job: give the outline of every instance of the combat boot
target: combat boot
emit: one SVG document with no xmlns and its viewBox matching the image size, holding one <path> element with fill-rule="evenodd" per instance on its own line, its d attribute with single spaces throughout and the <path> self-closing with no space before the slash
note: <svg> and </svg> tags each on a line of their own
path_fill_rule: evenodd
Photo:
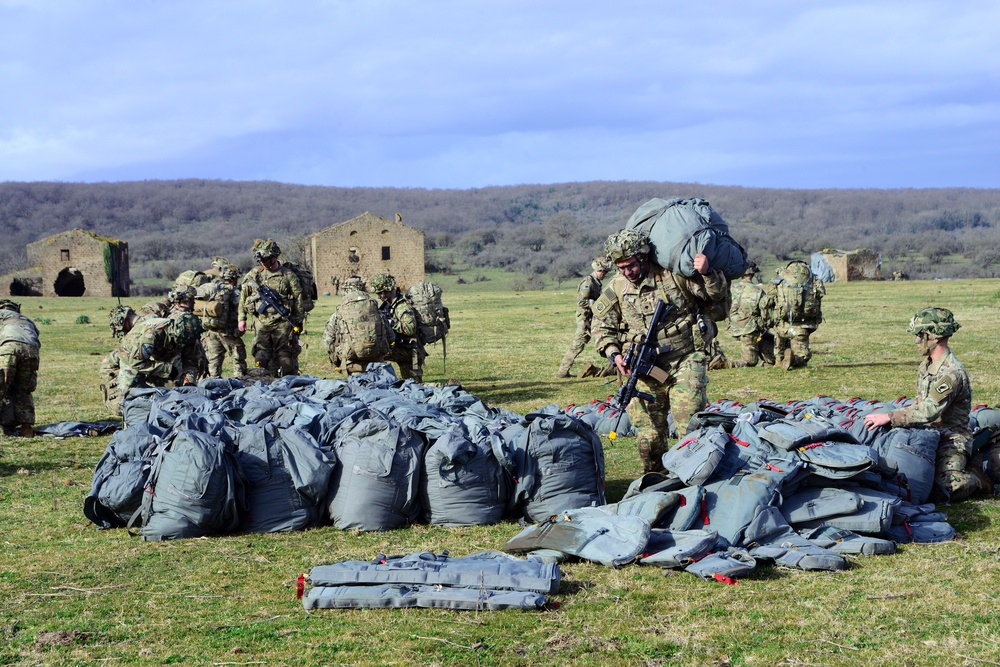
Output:
<svg viewBox="0 0 1000 667">
<path fill-rule="evenodd" d="M 781 367 L 786 371 L 791 370 L 793 361 L 793 357 L 792 350 L 789 348 L 785 350 L 780 363 Z"/>
<path fill-rule="evenodd" d="M 990 497 L 996 495 L 995 486 L 988 474 L 980 469 L 973 467 L 966 469 L 975 479 L 978 489 L 970 495 L 974 496 L 980 495 Z"/>
<path fill-rule="evenodd" d="M 562 379 L 571 377 L 570 373 L 568 368 L 560 368 L 557 372 L 554 377 L 557 379 Z"/>
<path fill-rule="evenodd" d="M 600 377 L 611 377 L 617 375 L 617 367 L 610 364 L 603 367 L 598 371 L 597 376 Z"/>
<path fill-rule="evenodd" d="M 588 362 L 580 372 L 577 377 L 581 379 L 583 378 L 595 376 L 598 374 L 599 370 L 594 364 Z"/>
<path fill-rule="evenodd" d="M 19 433 L 21 437 L 34 437 L 35 434 L 32 426 L 25 424 L 20 426 Z"/>
</svg>

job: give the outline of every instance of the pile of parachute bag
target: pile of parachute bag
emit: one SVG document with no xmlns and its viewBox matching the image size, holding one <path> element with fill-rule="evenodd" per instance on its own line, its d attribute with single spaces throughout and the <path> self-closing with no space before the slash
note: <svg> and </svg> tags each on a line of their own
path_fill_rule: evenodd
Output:
<svg viewBox="0 0 1000 667">
<path fill-rule="evenodd" d="M 686 437 L 663 456 L 664 473 L 648 473 L 633 482 L 621 502 L 597 507 L 566 508 L 538 524 L 526 527 L 502 548 L 511 554 L 525 554 L 553 563 L 576 557 L 614 567 L 634 563 L 686 570 L 702 578 L 730 583 L 764 563 L 804 570 L 845 570 L 848 556 L 894 554 L 897 544 L 938 542 L 953 539 L 956 531 L 930 501 L 939 434 L 931 429 L 882 427 L 869 432 L 863 423 L 865 414 L 904 407 L 912 402 L 904 397 L 891 403 L 853 399 L 845 402 L 819 395 L 812 399 L 781 404 L 763 399 L 747 406 L 732 400 L 717 401 L 692 419 Z M 1000 411 L 981 405 L 974 410 L 970 426 L 980 447 L 1000 432 Z"/>
<path fill-rule="evenodd" d="M 388 530 L 419 522 L 441 525 L 493 524 L 502 520 L 536 521 L 563 509 L 604 505 L 604 455 L 600 438 L 583 421 L 555 409 L 522 416 L 501 408 L 492 408 L 457 385 L 433 386 L 398 380 L 389 364 L 379 364 L 346 380 L 294 375 L 246 386 L 236 379 L 206 379 L 194 387 L 134 389 L 123 403 L 124 428 L 115 432 L 95 470 L 91 489 L 84 502 L 84 515 L 100 528 L 129 527 L 151 541 L 228 533 L 292 531 L 330 523 L 339 529 Z"/>
</svg>

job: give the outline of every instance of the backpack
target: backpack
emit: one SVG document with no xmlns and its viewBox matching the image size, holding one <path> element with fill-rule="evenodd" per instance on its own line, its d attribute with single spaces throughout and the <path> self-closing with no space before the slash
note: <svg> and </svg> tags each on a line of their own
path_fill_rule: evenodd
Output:
<svg viewBox="0 0 1000 667">
<path fill-rule="evenodd" d="M 389 353 L 392 340 L 391 330 L 380 311 L 377 303 L 369 294 L 362 292 L 355 292 L 347 295 L 337 310 L 340 330 L 340 340 L 344 348 L 342 356 L 345 360 L 363 362 L 381 360 Z"/>
<path fill-rule="evenodd" d="M 413 307 L 417 314 L 418 324 L 418 338 L 422 343 L 427 344 L 433 343 L 445 338 L 450 328 L 450 322 L 449 311 L 443 304 L 441 299 L 442 291 L 440 287 L 430 282 L 423 282 L 412 285 L 406 293 L 406 298 Z"/>
<path fill-rule="evenodd" d="M 212 277 L 201 271 L 195 270 L 188 270 L 181 273 L 176 279 L 174 285 L 180 285 L 189 286 L 196 289 L 201 286 L 212 281 Z"/>
<path fill-rule="evenodd" d="M 196 295 L 193 312 L 202 319 L 206 329 L 220 330 L 224 328 L 229 311 L 230 299 L 230 291 L 222 289 L 219 282 L 211 281 L 194 288 Z"/>
<path fill-rule="evenodd" d="M 315 300 L 318 299 L 318 290 L 314 275 L 308 268 L 291 262 L 282 262 L 283 266 L 287 267 L 293 271 L 299 279 L 302 290 L 302 306 L 303 312 L 309 312 L 313 310 L 315 305 Z"/>
<path fill-rule="evenodd" d="M 822 321 L 821 300 L 825 291 L 820 280 L 815 279 L 808 265 L 800 260 L 794 260 L 778 273 L 775 285 L 775 299 L 776 319 L 780 321 L 784 320 L 791 324 L 799 324 L 808 323 L 817 324 Z"/>
<path fill-rule="evenodd" d="M 744 248 L 730 236 L 728 224 L 711 206 L 707 201 L 699 198 L 685 199 L 678 198 L 667 200 L 654 198 L 639 207 L 626 224 L 626 229 L 635 229 L 648 235 L 656 263 L 665 268 L 688 277 L 693 277 L 698 273 L 694 268 L 694 257 L 700 253 L 706 255 L 713 270 L 722 270 L 729 279 L 739 278 L 744 273 L 747 263 L 747 254 Z"/>
</svg>

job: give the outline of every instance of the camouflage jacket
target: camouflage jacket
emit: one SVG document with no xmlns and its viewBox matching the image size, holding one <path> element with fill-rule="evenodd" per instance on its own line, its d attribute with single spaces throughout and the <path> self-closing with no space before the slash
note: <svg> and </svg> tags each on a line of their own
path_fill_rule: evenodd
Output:
<svg viewBox="0 0 1000 667">
<path fill-rule="evenodd" d="M 669 345 L 671 349 L 662 356 L 661 361 L 674 361 L 697 350 L 704 351 L 705 341 L 701 335 L 697 335 L 699 315 L 716 321 L 725 317 L 729 307 L 729 282 L 720 271 L 688 279 L 653 264 L 647 276 L 638 284 L 633 284 L 622 274 L 615 275 L 594 304 L 593 334 L 597 351 L 606 358 L 613 352 L 623 352 L 628 342 L 641 342 L 647 330 L 658 300 L 662 299 L 671 308 L 656 334 L 657 347 Z"/>
<path fill-rule="evenodd" d="M 732 305 L 729 315 L 728 331 L 735 337 L 756 334 L 768 329 L 767 313 L 771 310 L 768 294 L 762 285 L 745 278 L 740 278 L 732 284 Z"/>
<path fill-rule="evenodd" d="M 932 362 L 929 357 L 924 359 L 919 368 L 916 397 L 912 404 L 908 407 L 890 412 L 891 425 L 895 427 L 906 427 L 932 424 L 967 433 L 972 403 L 972 393 L 969 377 L 963 366 L 949 349 L 937 362 Z"/>
<path fill-rule="evenodd" d="M 579 284 L 577 290 L 577 307 L 576 316 L 578 321 L 584 321 L 589 328 L 593 315 L 593 302 L 597 300 L 601 294 L 602 283 L 591 273 L 584 277 Z"/>
<path fill-rule="evenodd" d="M 206 331 L 211 331 L 223 334 L 239 336 L 238 325 L 239 312 L 238 311 L 240 295 L 238 288 L 225 281 L 219 280 L 214 282 L 213 288 L 211 292 L 211 300 L 221 305 L 221 316 L 213 317 L 201 316 L 202 323 Z"/>
<path fill-rule="evenodd" d="M 258 284 L 265 284 L 274 290 L 280 297 L 282 306 L 289 311 L 290 318 L 296 326 L 301 326 L 303 318 L 303 294 L 299 277 L 290 269 L 280 263 L 275 271 L 271 271 L 260 265 L 250 270 L 243 279 L 241 292 L 239 297 L 238 316 L 239 321 L 250 321 L 254 319 L 262 325 L 271 326 L 279 323 L 283 320 L 272 307 L 265 307 L 261 313 L 257 312 L 261 302 L 258 290 Z"/>
<path fill-rule="evenodd" d="M 144 317 L 165 318 L 169 317 L 172 308 L 166 298 L 162 300 L 152 301 L 145 304 L 137 311 L 137 315 Z"/>
<path fill-rule="evenodd" d="M 384 317 L 391 325 L 395 338 L 395 346 L 413 348 L 419 346 L 418 333 L 418 323 L 416 311 L 410 303 L 401 295 L 393 303 L 381 302 L 378 308 Z"/>
<path fill-rule="evenodd" d="M 12 310 L 0 309 L 0 344 L 8 342 L 19 342 L 38 349 L 40 348 L 39 332 L 34 322 L 29 318 Z"/>
<path fill-rule="evenodd" d="M 182 348 L 166 333 L 170 324 L 169 319 L 148 317 L 138 322 L 122 340 L 118 349 L 119 366 L 118 385 L 122 394 L 140 382 L 155 386 L 165 386 L 170 380 L 182 380 L 192 384 L 198 380 L 201 354 L 198 340 Z"/>
</svg>

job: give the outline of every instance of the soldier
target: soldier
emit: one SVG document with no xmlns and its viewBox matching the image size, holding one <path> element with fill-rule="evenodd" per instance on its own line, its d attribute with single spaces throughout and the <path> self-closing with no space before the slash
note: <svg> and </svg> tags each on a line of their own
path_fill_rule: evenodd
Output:
<svg viewBox="0 0 1000 667">
<path fill-rule="evenodd" d="M 0 303 L 0 425 L 5 433 L 14 433 L 24 437 L 34 436 L 35 411 L 32 394 L 37 385 L 40 343 L 38 330 L 32 319 L 20 314 L 20 304 L 5 298 Z"/>
<path fill-rule="evenodd" d="M 394 332 L 394 339 L 386 360 L 395 362 L 399 369 L 399 378 L 404 379 L 412 379 L 422 384 L 422 369 L 426 354 L 424 347 L 419 339 L 418 316 L 412 305 L 401 295 L 394 277 L 386 272 L 375 275 L 370 282 L 371 289 L 381 300 L 379 310 Z"/>
<path fill-rule="evenodd" d="M 360 277 L 351 276 L 342 283 L 343 299 L 326 324 L 323 339 L 331 362 L 338 371 L 343 367 L 346 373 L 350 375 L 364 371 L 370 363 L 383 361 L 389 352 L 392 339 L 391 328 L 379 309 L 379 304 L 364 288 L 364 282 Z"/>
<path fill-rule="evenodd" d="M 117 352 L 119 366 L 113 394 L 112 411 L 121 415 L 121 403 L 129 390 L 135 387 L 162 387 L 170 385 L 192 385 L 197 382 L 200 372 L 199 338 L 202 331 L 201 321 L 191 313 L 182 313 L 173 319 L 149 317 L 136 321 L 133 327 L 123 338 Z"/>
<path fill-rule="evenodd" d="M 297 334 L 301 331 L 303 320 L 303 295 L 300 280 L 294 272 L 280 263 L 278 258 L 281 253 L 279 246 L 271 239 L 265 241 L 257 239 L 253 246 L 253 253 L 259 265 L 249 271 L 243 280 L 238 309 L 238 330 L 242 333 L 246 331 L 248 318 L 254 318 L 255 336 L 252 343 L 251 352 L 257 366 L 267 369 L 273 375 L 289 375 L 298 373 L 298 357 L 300 349 Z M 277 304 L 269 304 L 261 294 L 262 289 L 276 297 Z"/>
<path fill-rule="evenodd" d="M 637 443 L 644 470 L 650 472 L 662 470 L 662 456 L 668 449 L 668 415 L 672 409 L 678 434 L 683 437 L 690 417 L 705 407 L 707 382 L 705 337 L 700 330 L 699 322 L 721 319 L 728 310 L 729 284 L 722 272 L 712 272 L 706 255 L 698 254 L 693 261 L 698 275 L 688 278 L 655 265 L 649 254 L 651 249 L 646 235 L 630 228 L 608 237 L 604 250 L 619 270 L 594 304 L 593 334 L 597 351 L 611 361 L 624 376 L 630 373 L 622 354 L 627 342 L 643 340 L 658 300 L 663 300 L 671 308 L 655 334 L 657 347 L 669 346 L 668 350 L 657 356 L 655 365 L 666 372 L 666 379 L 661 382 L 647 376 L 637 380 L 642 390 L 655 396 L 652 403 L 636 398 L 628 406 L 628 414 L 638 430 Z"/>
<path fill-rule="evenodd" d="M 591 327 L 593 319 L 592 303 L 601 295 L 602 282 L 607 275 L 611 268 L 610 262 L 605 257 L 598 257 L 591 261 L 592 272 L 583 278 L 577 288 L 576 328 L 572 342 L 562 360 L 560 367 L 556 374 L 556 378 L 566 378 L 571 376 L 570 371 L 575 360 L 591 339 Z M 594 375 L 597 370 L 593 364 L 588 364 L 580 377 Z"/>
<path fill-rule="evenodd" d="M 236 287 L 240 276 L 239 270 L 229 264 L 220 269 L 221 275 L 212 285 L 210 303 L 213 314 L 209 316 L 207 307 L 202 319 L 205 331 L 202 336 L 202 342 L 207 358 L 208 376 L 215 378 L 222 377 L 222 367 L 227 354 L 232 357 L 234 374 L 237 378 L 247 375 L 246 350 L 238 325 L 239 293 Z"/>
<path fill-rule="evenodd" d="M 120 360 L 117 348 L 103 358 L 99 369 L 100 387 L 106 407 L 113 413 L 120 414 L 120 401 L 117 391 L 117 379 L 120 366 Z M 141 318 L 131 307 L 119 304 L 111 309 L 109 313 L 109 326 L 113 337 L 117 339 L 123 338 Z"/>
<path fill-rule="evenodd" d="M 775 338 L 775 358 L 785 370 L 806 366 L 812 355 L 810 347 L 810 337 L 822 321 L 821 302 L 826 293 L 823 281 L 813 275 L 808 265 L 800 260 L 793 260 L 778 272 L 778 277 L 767 287 L 769 303 L 774 308 L 768 318 L 773 323 Z"/>
<path fill-rule="evenodd" d="M 760 270 L 754 262 L 749 262 L 743 276 L 732 285 L 732 305 L 729 315 L 728 329 L 731 335 L 739 340 L 741 347 L 741 362 L 732 361 L 733 367 L 747 366 L 752 367 L 760 363 L 764 366 L 773 366 L 775 362 L 773 338 L 768 331 L 769 325 L 767 314 L 772 310 L 766 290 L 760 283 Z"/>
<path fill-rule="evenodd" d="M 172 312 L 188 312 L 192 310 L 196 294 L 194 288 L 186 285 L 175 284 L 164 298 L 146 303 L 139 310 L 137 314 L 140 318 L 150 316 L 162 318 L 169 318 Z"/>
<path fill-rule="evenodd" d="M 915 336 L 915 344 L 924 359 L 919 367 L 916 398 L 910 406 L 898 410 L 868 414 L 864 419 L 869 431 L 882 426 L 903 427 L 928 427 L 940 432 L 940 440 L 936 454 L 935 487 L 947 500 L 958 501 L 976 494 L 992 491 L 992 482 L 979 471 L 967 465 L 970 452 L 971 436 L 969 421 L 972 404 L 972 393 L 968 374 L 949 347 L 950 337 L 961 327 L 950 310 L 930 307 L 917 312 L 909 323 L 908 332 Z"/>
</svg>

